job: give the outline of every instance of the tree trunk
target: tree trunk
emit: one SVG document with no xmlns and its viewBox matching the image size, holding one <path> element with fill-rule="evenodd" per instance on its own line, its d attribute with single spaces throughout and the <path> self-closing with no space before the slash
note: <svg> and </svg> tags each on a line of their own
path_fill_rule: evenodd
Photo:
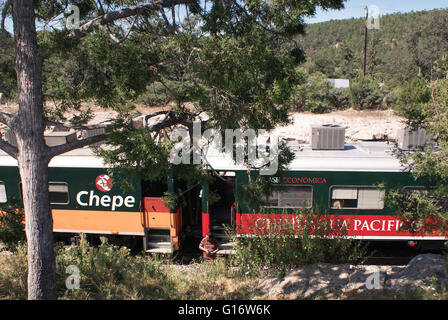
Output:
<svg viewBox="0 0 448 320">
<path fill-rule="evenodd" d="M 12 126 L 17 138 L 18 156 L 18 164 L 22 185 L 28 252 L 28 299 L 55 299 L 55 259 L 53 245 L 53 223 L 49 205 L 48 190 L 48 164 L 49 160 L 48 151 L 43 135 L 44 129 L 42 94 L 42 62 L 38 51 L 33 0 L 13 0 L 13 14 L 16 51 L 16 68 L 18 87 L 18 101 L 19 107 L 18 116 Z"/>
<path fill-rule="evenodd" d="M 48 201 L 48 189 L 47 162 L 39 157 L 38 151 L 27 142 L 27 145 L 22 145 L 20 154 L 18 159 L 22 185 L 25 214 L 28 255 L 28 299 L 55 299 L 55 259 L 53 245 L 53 223 Z"/>
</svg>

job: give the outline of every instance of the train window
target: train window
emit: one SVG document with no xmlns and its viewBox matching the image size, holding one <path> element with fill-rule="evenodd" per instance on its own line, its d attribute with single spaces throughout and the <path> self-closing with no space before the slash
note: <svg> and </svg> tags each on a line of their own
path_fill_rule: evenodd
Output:
<svg viewBox="0 0 448 320">
<path fill-rule="evenodd" d="M 5 184 L 2 182 L 0 182 L 0 203 L 6 203 L 7 201 L 7 197 Z"/>
<path fill-rule="evenodd" d="M 57 204 L 64 205 L 69 204 L 69 196 L 68 187 L 67 183 L 61 182 L 49 182 L 49 196 L 50 204 Z"/>
<path fill-rule="evenodd" d="M 281 190 L 273 191 L 267 200 L 266 207 L 279 208 L 308 208 L 312 207 L 312 193 L 313 189 L 312 186 L 288 186 Z"/>
<path fill-rule="evenodd" d="M 373 187 L 332 187 L 330 192 L 331 198 L 331 209 L 384 209 L 384 198 L 385 192 L 381 189 Z"/>
</svg>

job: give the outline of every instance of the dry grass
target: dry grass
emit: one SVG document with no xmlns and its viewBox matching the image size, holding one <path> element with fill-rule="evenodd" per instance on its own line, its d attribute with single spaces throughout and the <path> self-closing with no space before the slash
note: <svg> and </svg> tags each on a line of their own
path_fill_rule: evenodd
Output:
<svg viewBox="0 0 448 320">
<path fill-rule="evenodd" d="M 205 299 L 209 300 L 224 299 L 252 299 L 254 295 L 252 291 L 256 279 L 249 279 L 239 276 L 228 268 L 224 260 L 204 263 L 195 263 L 187 266 L 183 265 L 173 265 L 169 259 L 153 256 L 131 255 L 128 249 L 116 247 L 105 243 L 98 247 L 92 248 L 85 242 L 78 247 L 67 247 L 57 246 L 57 289 L 58 299 L 69 300 L 112 300 L 116 299 L 125 300 L 168 299 L 194 300 Z M 25 245 L 19 245 L 14 253 L 0 253 L 0 299 L 26 299 L 26 281 L 27 277 L 26 249 Z M 68 276 L 65 271 L 68 265 L 76 265 L 80 271 L 80 289 L 74 290 L 66 290 L 65 281 Z"/>
</svg>

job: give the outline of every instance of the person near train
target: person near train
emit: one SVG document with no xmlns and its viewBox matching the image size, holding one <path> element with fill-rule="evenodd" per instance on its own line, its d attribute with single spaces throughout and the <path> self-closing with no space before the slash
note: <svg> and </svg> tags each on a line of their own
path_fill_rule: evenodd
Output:
<svg viewBox="0 0 448 320">
<path fill-rule="evenodd" d="M 208 232 L 204 238 L 201 241 L 199 245 L 199 249 L 204 252 L 203 253 L 203 259 L 204 261 L 213 260 L 216 258 L 216 253 L 217 253 L 219 249 L 219 245 L 217 241 L 213 236 L 211 232 Z"/>
</svg>

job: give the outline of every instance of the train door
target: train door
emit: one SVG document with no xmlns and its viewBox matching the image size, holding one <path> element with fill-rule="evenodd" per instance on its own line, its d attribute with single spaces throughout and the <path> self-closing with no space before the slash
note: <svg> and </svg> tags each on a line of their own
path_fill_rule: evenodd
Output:
<svg viewBox="0 0 448 320">
<path fill-rule="evenodd" d="M 142 191 L 143 191 L 141 215 L 145 233 L 144 240 L 144 251 L 151 253 L 172 253 L 180 248 L 180 239 L 182 228 L 182 209 L 180 205 L 175 209 L 169 207 L 164 195 L 166 190 L 173 192 L 173 180 L 170 176 L 167 184 L 165 181 L 149 182 L 143 182 Z"/>
<path fill-rule="evenodd" d="M 231 245 L 226 230 L 234 228 L 235 214 L 235 172 L 221 172 L 216 175 L 213 183 L 209 187 L 209 205 L 208 209 L 209 215 L 209 229 L 220 244 L 220 253 L 223 254 L 230 250 Z"/>
</svg>

